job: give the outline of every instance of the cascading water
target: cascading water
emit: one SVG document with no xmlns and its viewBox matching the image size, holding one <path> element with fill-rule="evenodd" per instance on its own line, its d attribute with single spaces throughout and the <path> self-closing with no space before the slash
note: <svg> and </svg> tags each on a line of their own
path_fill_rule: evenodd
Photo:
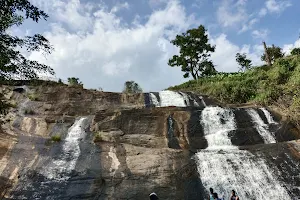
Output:
<svg viewBox="0 0 300 200">
<path fill-rule="evenodd" d="M 150 104 L 156 106 L 154 107 L 159 107 L 160 105 L 160 104 L 157 98 L 153 93 L 149 93 L 150 97 Z"/>
<path fill-rule="evenodd" d="M 163 91 L 159 92 L 160 100 L 160 106 L 163 107 L 171 106 L 186 107 L 186 105 L 183 97 L 179 93 L 172 91 L 165 90 L 167 91 Z"/>
<path fill-rule="evenodd" d="M 205 108 L 207 106 L 203 98 L 204 97 L 201 97 L 201 101 Z"/>
<path fill-rule="evenodd" d="M 161 91 L 157 94 L 159 95 L 159 100 L 158 98 L 155 94 L 151 93 L 149 93 L 150 105 L 157 107 L 165 107 L 172 106 L 181 107 L 185 107 L 190 106 L 199 107 L 199 104 L 195 98 L 192 98 L 189 94 L 182 92 L 176 92 L 172 91 L 167 90 L 163 91 Z M 202 97 L 198 97 L 199 101 L 200 99 L 203 106 L 206 106 L 206 103 L 205 103 L 203 98 Z"/>
<path fill-rule="evenodd" d="M 228 199 L 232 189 L 236 190 L 240 199 L 291 199 L 286 190 L 274 176 L 264 160 L 256 157 L 246 150 L 239 150 L 237 146 L 233 146 L 228 135 L 230 132 L 236 129 L 234 114 L 230 109 L 225 109 L 218 107 L 207 107 L 202 111 L 201 124 L 203 125 L 205 137 L 208 143 L 208 148 L 200 151 L 195 156 L 196 162 L 201 181 L 206 189 L 212 188 L 222 197 Z"/>
<path fill-rule="evenodd" d="M 81 118 L 73 124 L 73 126 L 69 128 L 68 134 L 63 145 L 63 150 L 61 155 L 59 159 L 53 160 L 47 167 L 46 166 L 42 172 L 43 175 L 49 179 L 53 179 L 59 181 L 64 181 L 70 178 L 68 175 L 72 172 L 71 171 L 75 169 L 76 163 L 80 155 L 80 153 L 79 140 L 84 138 L 85 137 L 85 133 L 84 128 L 83 126 L 87 119 L 88 118 Z"/>
<path fill-rule="evenodd" d="M 222 147 L 227 148 L 229 147 L 232 148 L 231 141 L 228 135 L 229 132 L 236 129 L 236 126 L 234 120 L 234 114 L 229 110 L 224 109 L 219 107 L 208 107 L 202 111 L 202 119 L 206 119 L 201 121 L 201 123 L 204 129 L 206 139 L 208 143 L 208 149 L 218 148 Z M 211 123 L 207 123 L 208 120 Z"/>
<path fill-rule="evenodd" d="M 260 110 L 262 110 L 267 119 L 268 123 L 271 124 L 277 124 L 279 123 L 275 122 L 270 112 L 265 108 L 260 108 Z"/>
<path fill-rule="evenodd" d="M 182 92 L 179 92 L 179 95 L 180 93 L 183 98 L 186 105 L 186 106 L 190 106 L 190 100 L 188 95 Z"/>
<path fill-rule="evenodd" d="M 255 127 L 258 132 L 262 137 L 266 144 L 267 143 L 276 143 L 276 141 L 273 135 L 269 132 L 268 127 L 268 125 L 264 123 L 264 122 L 261 118 L 256 110 L 252 109 L 247 109 L 247 113 L 250 115 L 252 120 L 255 125 Z"/>
</svg>

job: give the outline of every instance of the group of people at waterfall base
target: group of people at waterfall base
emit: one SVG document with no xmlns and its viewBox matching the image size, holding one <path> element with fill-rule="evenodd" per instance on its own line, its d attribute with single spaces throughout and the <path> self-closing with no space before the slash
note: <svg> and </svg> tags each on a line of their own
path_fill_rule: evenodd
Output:
<svg viewBox="0 0 300 200">
<path fill-rule="evenodd" d="M 209 200 L 224 200 L 224 198 L 219 198 L 217 193 L 213 191 L 213 188 L 210 188 Z M 232 190 L 231 196 L 230 196 L 229 200 L 240 200 L 238 196 L 236 194 L 235 190 Z"/>
<path fill-rule="evenodd" d="M 213 188 L 210 188 L 209 200 L 224 200 L 224 198 L 219 198 L 217 192 L 216 194 L 213 190 Z M 232 192 L 229 200 L 240 200 L 238 196 L 236 194 L 235 190 L 232 190 Z M 149 195 L 150 199 L 151 200 L 157 200 L 159 199 L 157 195 L 154 193 L 152 193 Z"/>
</svg>

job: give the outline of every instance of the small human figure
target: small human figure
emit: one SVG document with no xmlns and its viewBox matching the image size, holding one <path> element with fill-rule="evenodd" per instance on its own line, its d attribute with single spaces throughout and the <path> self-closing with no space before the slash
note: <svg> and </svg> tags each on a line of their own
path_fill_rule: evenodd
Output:
<svg viewBox="0 0 300 200">
<path fill-rule="evenodd" d="M 217 193 L 213 193 L 213 196 L 214 200 L 225 200 L 220 198 L 219 198 Z"/>
<path fill-rule="evenodd" d="M 210 193 L 209 196 L 209 200 L 214 200 L 213 193 L 213 188 L 209 188 Z"/>
<path fill-rule="evenodd" d="M 239 200 L 239 198 L 236 194 L 235 190 L 232 190 L 232 194 L 231 195 L 230 200 Z"/>
<path fill-rule="evenodd" d="M 157 195 L 155 195 L 157 194 L 153 192 L 149 195 L 150 199 L 151 200 L 158 200 L 159 199 Z"/>
</svg>

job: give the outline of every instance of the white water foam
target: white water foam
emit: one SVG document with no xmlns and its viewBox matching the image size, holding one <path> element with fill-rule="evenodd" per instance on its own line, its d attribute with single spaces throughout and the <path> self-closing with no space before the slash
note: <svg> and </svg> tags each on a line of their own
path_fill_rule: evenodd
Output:
<svg viewBox="0 0 300 200">
<path fill-rule="evenodd" d="M 180 92 L 178 93 L 181 94 L 183 98 L 186 103 L 186 106 L 190 106 L 190 101 L 189 97 L 186 93 Z"/>
<path fill-rule="evenodd" d="M 224 109 L 220 107 L 207 107 L 202 111 L 201 116 L 201 123 L 204 129 L 205 135 L 205 137 L 208 143 L 208 149 L 219 148 L 221 146 L 224 148 L 232 147 L 230 138 L 228 136 L 229 132 L 236 129 L 235 121 L 233 112 L 232 111 L 228 109 Z"/>
<path fill-rule="evenodd" d="M 76 163 L 80 155 L 79 139 L 83 139 L 85 136 L 85 132 L 83 126 L 83 125 L 86 121 L 86 118 L 81 118 L 72 125 L 73 126 L 69 128 L 68 134 L 63 145 L 63 150 L 59 159 L 55 160 L 54 160 L 47 166 L 42 170 L 42 174 L 49 179 L 53 179 L 59 181 L 64 181 L 69 179 L 71 177 L 67 176 L 75 169 Z"/>
<path fill-rule="evenodd" d="M 210 187 L 222 197 L 229 200 L 230 192 L 233 188 L 241 199 L 272 199 L 276 200 L 287 199 L 291 199 L 285 188 L 281 186 L 280 182 L 273 176 L 272 171 L 262 159 L 257 157 L 245 150 L 239 150 L 238 147 L 232 145 L 231 141 L 228 135 L 230 131 L 235 130 L 236 126 L 233 112 L 231 110 L 218 107 L 207 107 L 202 111 L 201 124 L 203 125 L 205 137 L 208 142 L 208 148 L 195 154 L 195 158 L 201 181 L 204 187 L 208 189 Z"/>
<path fill-rule="evenodd" d="M 204 107 L 206 107 L 207 106 L 202 96 L 200 96 L 201 101 Z"/>
<path fill-rule="evenodd" d="M 272 116 L 270 112 L 265 108 L 260 108 L 260 110 L 262 110 L 267 119 L 267 120 L 269 124 L 278 124 L 277 121 L 276 123 Z"/>
<path fill-rule="evenodd" d="M 255 127 L 256 129 L 263 139 L 265 143 L 276 143 L 276 141 L 273 135 L 269 132 L 268 127 L 268 125 L 264 123 L 264 122 L 261 118 L 256 110 L 252 109 L 247 109 L 247 113 L 250 115 L 252 120 L 255 125 Z"/>
<path fill-rule="evenodd" d="M 160 105 L 160 104 L 157 98 L 153 93 L 149 93 L 150 99 L 150 103 L 151 105 L 155 105 L 155 107 L 159 107 Z"/>
<path fill-rule="evenodd" d="M 239 197 L 246 200 L 270 199 L 274 200 L 291 199 L 285 188 L 283 188 L 273 175 L 271 170 L 262 159 L 256 157 L 248 151 L 230 149 L 232 150 L 210 151 L 204 150 L 198 153 L 196 157 L 198 170 L 203 184 L 207 189 L 211 187 L 219 194 L 219 197 L 224 197 L 225 199 L 229 199 L 229 195 L 232 189 L 234 189 Z"/>
<path fill-rule="evenodd" d="M 192 106 L 199 107 L 199 105 L 196 100 L 189 95 L 183 92 L 177 92 L 166 90 L 162 91 L 160 91 L 159 94 L 160 102 L 158 99 L 153 93 L 149 93 L 150 103 L 150 104 L 155 106 L 156 107 L 166 107 L 170 106 L 183 107 Z M 198 98 L 200 98 L 203 105 L 206 106 L 206 104 L 201 96 Z M 193 102 L 191 106 L 190 100 L 194 101 Z"/>
<path fill-rule="evenodd" d="M 186 105 L 183 96 L 176 92 L 172 91 L 164 90 L 166 91 L 161 91 L 159 92 L 160 100 L 160 106 L 163 107 L 173 106 L 182 107 L 186 107 Z"/>
</svg>

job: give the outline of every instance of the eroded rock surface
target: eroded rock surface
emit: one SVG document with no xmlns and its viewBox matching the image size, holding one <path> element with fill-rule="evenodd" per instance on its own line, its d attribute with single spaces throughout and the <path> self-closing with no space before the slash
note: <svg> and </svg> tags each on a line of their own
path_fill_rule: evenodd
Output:
<svg viewBox="0 0 300 200">
<path fill-rule="evenodd" d="M 207 149 L 209 144 L 206 137 L 201 112 L 209 105 L 219 105 L 219 103 L 204 96 L 200 98 L 191 93 L 177 95 L 176 99 L 182 96 L 183 100 L 175 100 L 186 107 L 161 107 L 161 102 L 170 103 L 160 99 L 159 93 L 147 94 L 130 94 L 107 93 L 62 86 L 40 87 L 29 87 L 21 90 L 9 87 L 4 88 L 9 99 L 17 105 L 6 117 L 0 136 L 0 196 L 9 199 L 147 199 L 151 192 L 157 193 L 161 199 L 206 199 L 207 191 L 199 175 L 195 158 L 195 153 Z M 228 133 L 231 143 L 240 149 L 250 152 L 258 158 L 264 159 L 270 168 L 274 170 L 275 175 L 287 189 L 291 197 L 300 196 L 299 170 L 300 156 L 299 131 L 291 124 L 274 117 L 274 124 L 261 109 L 254 108 L 257 119 L 252 118 L 246 108 L 232 108 L 236 124 L 234 129 Z M 264 131 L 272 134 L 278 143 L 274 144 L 265 144 Z M 61 167 L 60 162 L 65 163 L 68 168 L 62 171 L 56 170 L 54 166 Z M 226 123 L 226 116 L 217 116 L 218 124 Z M 81 118 L 85 118 L 84 123 L 78 125 L 77 129 L 71 129 Z M 50 138 L 58 135 L 62 140 L 56 143 Z M 156 103 L 151 97 L 156 99 Z"/>
</svg>

